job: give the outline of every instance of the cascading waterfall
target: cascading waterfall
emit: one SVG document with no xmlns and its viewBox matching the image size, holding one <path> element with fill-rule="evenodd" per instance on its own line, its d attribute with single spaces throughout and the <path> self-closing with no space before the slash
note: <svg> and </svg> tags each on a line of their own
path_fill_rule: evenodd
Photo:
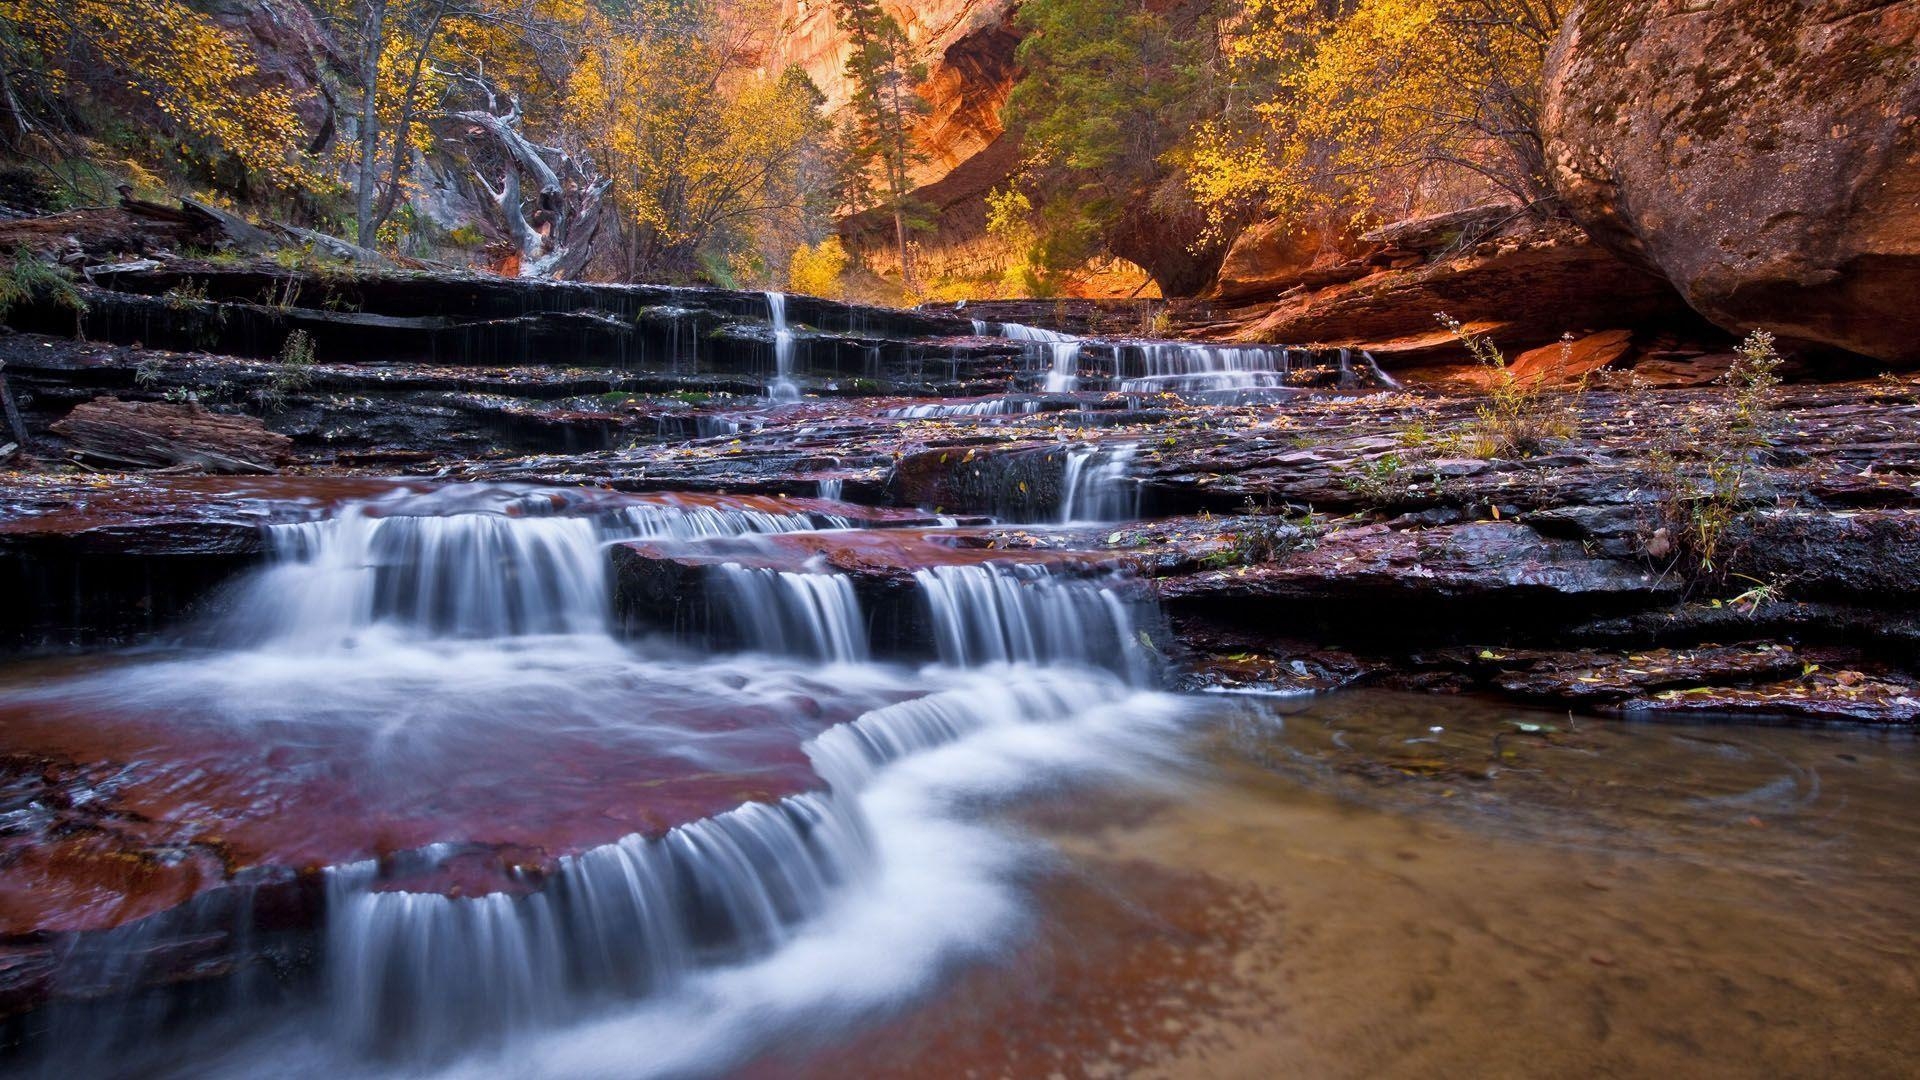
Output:
<svg viewBox="0 0 1920 1080">
<path fill-rule="evenodd" d="M 745 645 L 756 650 L 850 664 L 868 659 L 868 642 L 865 622 L 850 580 L 842 574 L 787 571 L 729 563 L 713 568 L 721 587 L 718 593 Z"/>
<path fill-rule="evenodd" d="M 1080 445 L 1068 450 L 1061 483 L 1060 523 L 1117 521 L 1134 517 L 1138 514 L 1140 487 L 1130 479 L 1130 470 L 1138 449 L 1134 444 Z"/>
<path fill-rule="evenodd" d="M 365 507 L 355 506 L 328 520 L 273 526 L 268 535 L 277 561 L 236 609 L 242 625 L 234 639 L 301 647 L 327 647 L 380 623 L 435 637 L 469 638 L 602 633 L 606 629 L 608 592 L 600 531 L 592 520 L 576 517 L 509 517 L 499 514 L 376 517 Z"/>
<path fill-rule="evenodd" d="M 1115 669 L 1138 683 L 1148 680 L 1152 666 L 1135 622 L 1139 601 L 1124 594 L 1121 582 L 1064 575 L 1045 565 L 985 565 L 925 567 L 913 575 L 929 609 L 939 655 L 944 662 L 959 666 L 1001 663 L 1047 664 L 1066 663 Z"/>
<path fill-rule="evenodd" d="M 785 294 L 769 291 L 766 296 L 774 336 L 775 376 L 769 387 L 769 400 L 776 404 L 798 403 L 802 394 L 793 379 L 795 340 L 787 319 Z"/>
<path fill-rule="evenodd" d="M 1061 393 L 1073 392 L 1078 386 L 1078 365 L 1085 342 L 1077 336 L 1016 323 L 994 324 L 1000 336 L 1023 343 L 1029 358 L 1044 358 L 1047 362 L 1047 374 L 1045 388 L 1048 392 Z"/>
<path fill-rule="evenodd" d="M 845 517 L 813 513 L 778 513 L 733 507 L 635 504 L 595 516 L 539 516 L 539 503 L 507 502 L 501 510 L 521 510 L 519 517 L 500 512 L 377 515 L 380 507 L 357 503 L 324 520 L 270 526 L 267 535 L 276 562 L 248 587 L 229 625 L 228 640 L 296 648 L 333 647 L 376 625 L 430 637 L 474 639 L 549 634 L 606 634 L 609 588 L 603 547 L 610 542 L 635 539 L 684 543 L 710 539 L 849 527 Z"/>
<path fill-rule="evenodd" d="M 779 513 L 730 507 L 641 504 L 624 508 L 601 522 L 601 538 L 605 541 L 632 539 L 688 542 L 755 535 L 799 532 L 852 527 L 851 520 L 841 515 L 807 512 Z"/>
<path fill-rule="evenodd" d="M 1034 414 L 1040 410 L 1041 402 L 1034 399 L 1016 399 L 997 397 L 954 403 L 934 403 L 903 406 L 886 410 L 880 415 L 892 419 L 916 419 Z"/>
<path fill-rule="evenodd" d="M 499 892 L 472 898 L 378 890 L 379 870 L 369 862 L 336 868 L 328 874 L 328 987 L 337 1032 L 354 1046 L 414 1057 L 443 1055 L 570 1018 L 583 998 L 634 997 L 666 991 L 698 969 L 760 956 L 780 946 L 799 924 L 821 913 L 835 888 L 865 872 L 871 859 L 865 824 L 847 801 L 830 792 L 755 804 L 673 829 L 657 840 L 634 835 L 562 860 L 550 880 L 526 896 Z"/>
<path fill-rule="evenodd" d="M 439 501 L 418 495 L 346 505 L 326 520 L 271 527 L 276 562 L 237 598 L 231 650 L 207 659 L 158 666 L 130 686 L 143 709 L 172 698 L 183 713 L 268 717 L 278 726 L 366 724 L 369 738 L 431 755 L 447 742 L 465 765 L 507 731 L 544 721 L 555 738 L 652 739 L 693 778 L 736 776 L 709 745 L 740 726 L 676 728 L 678 713 L 763 708 L 806 736 L 798 745 L 824 787 L 742 805 L 521 863 L 483 822 L 483 838 L 432 843 L 326 869 L 318 976 L 320 1038 L 300 1038 L 309 1076 L 364 1071 L 370 1058 L 412 1068 L 531 1042 L 547 1048 L 586 1015 L 660 1010 L 685 1037 L 684 1056 L 621 1062 L 619 1074 L 696 1075 L 766 1039 L 770 1015 L 805 1024 L 793 1001 L 770 1003 L 722 1021 L 700 1004 L 725 972 L 779 958 L 846 905 L 874 904 L 889 917 L 835 922 L 836 948 L 921 957 L 909 973 L 879 962 L 859 993 L 883 1003 L 1012 923 L 1007 846 L 942 803 L 979 797 L 979 749 L 912 781 L 887 779 L 902 763 L 956 743 L 1007 740 L 988 786 L 1032 783 L 1035 747 L 1065 763 L 1094 758 L 1088 735 L 1166 715 L 1139 598 L 1122 579 L 1034 566 L 942 566 L 915 573 L 943 664 L 916 670 L 868 664 L 867 626 L 849 578 L 733 563 L 714 567 L 714 599 L 731 607 L 745 644 L 759 651 L 836 663 L 831 680 L 776 656 L 642 663 L 610 636 L 608 542 L 638 539 L 669 546 L 850 524 L 818 510 L 784 513 L 725 503 L 609 500 L 608 494 L 506 493 Z M 230 888 L 100 942 L 102 982 L 141 981 L 132 970 L 164 950 L 144 943 L 226 936 L 243 951 L 252 893 Z M 589 821 L 637 820 L 596 778 L 585 788 Z M 825 698 L 836 689 L 859 706 L 811 727 L 790 702 Z M 244 1056 L 251 1069 L 285 1048 L 265 1025 Z M 124 1042 L 161 1047 L 162 1021 L 143 1013 Z M 443 791 L 408 792 L 408 812 L 433 814 Z M 407 789 L 408 758 L 376 757 L 400 785 Z M 754 771 L 738 772 L 742 793 L 767 790 Z M 264 713 L 242 701 L 249 693 L 279 699 Z M 541 1051 L 537 1071 L 566 1074 Z M 463 892 L 467 864 L 481 885 Z M 458 838 L 476 824 L 451 818 Z M 821 994 L 849 993 L 842 977 Z"/>
<path fill-rule="evenodd" d="M 1171 343 L 1142 343 L 1115 349 L 1115 377 L 1124 393 L 1198 393 L 1287 386 L 1292 367 L 1292 348 L 1280 346 L 1229 346 Z"/>
</svg>

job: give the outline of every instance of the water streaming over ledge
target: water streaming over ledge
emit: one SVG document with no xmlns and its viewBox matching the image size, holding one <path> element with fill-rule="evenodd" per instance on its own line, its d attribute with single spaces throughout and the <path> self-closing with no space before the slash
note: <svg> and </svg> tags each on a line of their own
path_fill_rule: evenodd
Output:
<svg viewBox="0 0 1920 1080">
<path fill-rule="evenodd" d="M 775 364 L 775 376 L 768 389 L 769 400 L 776 404 L 796 404 L 802 395 L 793 378 L 795 339 L 787 319 L 785 294 L 771 291 L 765 294 L 769 311 L 769 320 L 773 329 Z"/>
<path fill-rule="evenodd" d="M 719 595 L 747 646 L 756 650 L 842 663 L 864 661 L 869 655 L 866 624 L 851 582 L 843 575 L 826 572 L 804 572 L 745 566 L 732 562 L 712 569 L 719 580 Z"/>
<path fill-rule="evenodd" d="M 758 661 L 645 658 L 610 636 L 608 544 L 626 539 L 687 546 L 850 524 L 814 509 L 783 514 L 746 505 L 631 501 L 467 491 L 351 503 L 325 519 L 270 527 L 274 561 L 240 591 L 211 655 L 115 670 L 75 692 L 179 712 L 183 722 L 230 724 L 243 745 L 258 714 L 274 717 L 268 730 L 360 730 L 409 754 L 482 754 L 503 733 L 560 710 L 553 737 L 652 741 L 696 771 L 737 768 L 712 742 L 733 728 L 680 730 L 671 719 L 708 696 L 719 711 L 750 705 L 779 711 L 808 696 L 850 712 L 799 742 L 818 779 L 816 789 L 748 802 L 655 832 L 636 830 L 523 870 L 471 842 L 426 843 L 325 869 L 318 1015 L 300 1072 L 321 1076 L 377 1060 L 427 1065 L 548 1042 L 592 1016 L 677 1014 L 745 968 L 799 964 L 811 939 L 871 960 L 834 990 L 809 972 L 781 976 L 822 993 L 881 1003 L 934 976 L 946 958 L 989 946 L 1015 927 L 1007 855 L 987 825 L 965 822 L 939 793 L 1018 789 L 1054 768 L 1115 767 L 1110 739 L 1152 736 L 1176 709 L 1154 692 L 1155 662 L 1140 625 L 1145 602 L 1121 580 L 1039 566 L 942 566 L 915 574 L 942 663 L 919 671 L 873 665 L 862 606 L 846 576 L 730 563 L 711 568 L 713 601 L 730 607 Z M 140 942 L 195 937 L 250 949 L 251 892 L 228 890 L 96 940 L 99 979 L 131 978 L 159 951 Z M 623 1075 L 699 1071 L 766 1038 L 767 1017 L 799 1017 L 791 1001 L 746 1023 L 701 1008 L 677 1025 L 686 1062 L 623 1066 Z M 171 1034 L 152 1013 L 125 1014 L 114 1037 L 64 1039 L 69 1057 L 99 1067 L 129 1046 L 163 1047 Z M 891 769 L 949 746 L 959 755 L 936 775 L 888 781 Z M 410 788 L 406 758 L 373 757 L 377 771 L 355 780 Z M 811 684 L 812 671 L 780 656 L 837 664 L 833 687 Z M 245 1072 L 277 1059 L 269 1046 L 251 1042 Z M 477 887 L 460 886 L 469 863 L 483 868 Z M 890 918 L 859 914 L 880 903 Z"/>
</svg>

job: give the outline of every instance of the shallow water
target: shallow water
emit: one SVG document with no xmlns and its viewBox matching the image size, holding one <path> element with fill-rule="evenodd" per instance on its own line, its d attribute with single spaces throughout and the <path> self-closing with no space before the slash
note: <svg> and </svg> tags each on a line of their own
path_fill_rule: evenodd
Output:
<svg viewBox="0 0 1920 1080">
<path fill-rule="evenodd" d="M 1106 578 L 963 564 L 915 575 L 940 663 L 872 663 L 858 595 L 822 564 L 766 569 L 770 535 L 849 524 L 826 507 L 455 486 L 343 497 L 269 520 L 276 560 L 235 590 L 230 611 L 167 647 L 0 665 L 0 918 L 14 971 L 45 963 L 72 1004 L 13 1021 L 1 1066 L 63 1076 L 1334 1076 L 1676 1072 L 1682 1075 L 1903 1075 L 1920 1049 L 1920 745 L 1888 732 L 1607 723 L 1456 698 L 1356 692 L 1296 698 L 1161 692 L 1144 602 Z M 732 606 L 753 653 L 614 637 L 604 545 L 630 538 L 716 558 L 713 603 Z M 178 979 L 192 991 L 113 995 Z"/>
<path fill-rule="evenodd" d="M 1060 855 L 1033 887 L 1039 931 L 1000 963 L 963 973 L 938 999 L 813 1060 L 797 1074 L 1322 1077 L 1473 1075 L 1909 1076 L 1920 1043 L 1920 754 L 1911 738 L 1874 732 L 1599 723 L 1459 699 L 1351 692 L 1322 698 L 1236 702 L 1195 735 L 1197 760 L 1175 790 L 1085 792 L 1032 804 L 1015 816 Z M 786 1063 L 763 1060 L 756 1076 L 796 1075 Z"/>
</svg>

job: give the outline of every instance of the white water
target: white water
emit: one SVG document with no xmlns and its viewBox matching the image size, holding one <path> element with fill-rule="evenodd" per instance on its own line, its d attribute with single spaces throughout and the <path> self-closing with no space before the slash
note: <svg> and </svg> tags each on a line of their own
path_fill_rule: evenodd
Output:
<svg viewBox="0 0 1920 1080">
<path fill-rule="evenodd" d="M 1025 343 L 1029 355 L 1043 355 L 1048 361 L 1045 389 L 1049 392 L 1060 393 L 1073 392 L 1078 386 L 1078 364 L 1084 345 L 1082 339 L 1073 335 L 1015 323 L 994 324 L 1000 336 Z"/>
<path fill-rule="evenodd" d="M 852 585 L 843 574 L 798 572 L 745 566 L 729 562 L 713 569 L 720 581 L 719 595 L 746 645 L 756 650 L 842 663 L 860 662 L 868 657 L 867 627 Z"/>
<path fill-rule="evenodd" d="M 1001 397 L 954 403 L 932 403 L 898 407 L 884 411 L 882 415 L 887 418 L 912 419 L 1032 414 L 1038 412 L 1041 402 L 1031 399 L 1017 400 Z"/>
<path fill-rule="evenodd" d="M 1136 620 L 1136 600 L 1124 594 L 1117 583 L 1055 573 L 1042 566 L 990 565 L 926 567 L 914 575 L 928 603 L 940 656 L 944 662 L 959 666 L 1005 663 L 1068 664 L 1113 669 L 1142 684 L 1151 676 L 1150 660 Z"/>
<path fill-rule="evenodd" d="M 1293 366 L 1293 349 L 1279 346 L 1229 346 L 1169 343 L 1151 343 L 1115 348 L 1115 376 L 1123 393 L 1191 393 L 1286 386 Z"/>
<path fill-rule="evenodd" d="M 129 1014 L 133 1043 L 160 1056 L 136 1061 L 100 1035 L 63 1040 L 80 1073 L 125 1069 L 169 1076 L 416 1074 L 637 1077 L 707 1075 L 768 1050 L 789 1033 L 831 1030 L 930 990 L 953 964 L 1009 949 L 1024 927 L 1019 875 L 1035 851 L 978 814 L 982 800 L 1110 771 L 1156 773 L 1184 705 L 1152 690 L 1152 656 L 1122 582 L 1061 577 L 1035 568 L 947 567 L 918 574 L 944 663 L 920 669 L 866 663 L 866 630 L 849 582 L 841 576 L 729 565 L 717 571 L 762 656 L 645 656 L 608 634 L 604 543 L 637 535 L 680 544 L 825 524 L 818 516 L 651 504 L 575 512 L 545 498 L 370 502 L 323 521 L 275 530 L 279 561 L 241 594 L 222 649 L 126 666 L 31 692 L 46 703 L 133 709 L 226 734 L 238 752 L 286 755 L 256 799 L 297 814 L 309 769 L 340 769 L 379 825 L 389 813 L 460 826 L 442 842 L 390 851 L 380 861 L 340 860 L 329 872 L 319 1002 L 245 1020 L 226 1034 L 168 1044 L 178 1024 Z M 824 788 L 687 823 L 655 838 L 631 831 L 474 896 L 418 887 L 471 850 L 557 814 L 576 829 L 622 807 L 631 794 L 596 758 L 679 763 L 671 775 L 751 775 L 764 742 L 798 737 Z M 781 653 L 834 661 L 830 675 Z"/>
<path fill-rule="evenodd" d="M 769 400 L 776 404 L 791 404 L 800 401 L 800 391 L 793 379 L 795 339 L 787 320 L 785 294 L 769 291 L 766 295 L 774 335 L 775 377 L 769 388 Z"/>
<path fill-rule="evenodd" d="M 1130 443 L 1108 445 L 1079 445 L 1068 450 L 1061 485 L 1062 494 L 1059 521 L 1064 524 L 1118 521 L 1138 517 L 1140 487 L 1129 476 L 1138 447 Z"/>
</svg>

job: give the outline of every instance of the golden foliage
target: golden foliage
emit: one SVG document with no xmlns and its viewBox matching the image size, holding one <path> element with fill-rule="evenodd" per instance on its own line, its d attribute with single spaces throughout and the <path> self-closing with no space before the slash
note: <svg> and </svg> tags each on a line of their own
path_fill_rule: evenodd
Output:
<svg viewBox="0 0 1920 1080">
<path fill-rule="evenodd" d="M 1190 187 L 1217 226 L 1247 208 L 1285 215 L 1345 208 L 1354 214 L 1368 211 L 1389 186 L 1408 186 L 1434 167 L 1461 168 L 1529 200 L 1544 190 L 1536 124 L 1539 75 L 1546 46 L 1559 23 L 1555 10 L 1538 0 L 1366 0 L 1332 9 L 1316 0 L 1247 0 L 1246 13 L 1228 47 L 1241 84 L 1259 87 L 1249 108 L 1202 123 L 1189 156 Z"/>
<path fill-rule="evenodd" d="M 127 92 L 149 101 L 173 125 L 182 157 L 210 159 L 228 153 L 251 172 L 285 188 L 316 182 L 297 155 L 302 133 L 288 92 L 254 83 L 257 67 L 213 20 L 179 0 L 0 0 L 0 15 L 9 41 L 23 44 L 34 53 L 32 65 L 48 92 L 66 92 L 78 83 L 103 74 L 125 80 L 124 86 L 88 86 L 91 93 Z"/>
<path fill-rule="evenodd" d="M 830 236 L 814 245 L 802 245 L 793 252 L 789 266 L 788 285 L 791 292 L 830 298 L 840 298 L 844 290 L 842 278 L 849 264 L 849 254 L 838 236 Z"/>
</svg>

